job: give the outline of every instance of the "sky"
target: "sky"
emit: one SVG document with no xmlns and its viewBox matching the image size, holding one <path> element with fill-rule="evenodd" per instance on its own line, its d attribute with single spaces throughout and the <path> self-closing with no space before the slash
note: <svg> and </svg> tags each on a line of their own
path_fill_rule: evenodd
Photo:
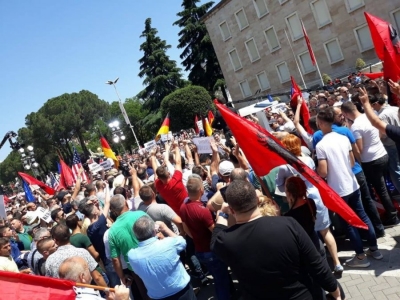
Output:
<svg viewBox="0 0 400 300">
<path fill-rule="evenodd" d="M 159 36 L 172 46 L 168 53 L 171 59 L 181 62 L 179 56 L 182 50 L 177 48 L 179 27 L 171 25 L 179 18 L 175 15 L 181 10 L 182 0 L 157 0 L 143 1 L 121 0 L 116 1 L 94 0 L 36 0 L 14 1 L 0 0 L 0 110 L 3 116 L 0 120 L 0 141 L 7 131 L 16 131 L 25 125 L 25 118 L 29 113 L 37 111 L 47 100 L 65 93 L 79 92 L 84 89 L 98 95 L 100 99 L 110 102 L 118 100 L 114 89 L 104 82 L 120 77 L 117 87 L 122 99 L 134 96 L 143 89 L 142 79 L 138 77 L 139 69 L 138 60 L 143 56 L 139 49 L 143 40 L 140 36 L 144 28 L 145 18 L 152 18 L 152 26 L 158 29 Z M 0 161 L 4 160 L 12 149 L 7 142 L 0 150 Z M 201 0 L 200 4 L 207 1 Z"/>
</svg>

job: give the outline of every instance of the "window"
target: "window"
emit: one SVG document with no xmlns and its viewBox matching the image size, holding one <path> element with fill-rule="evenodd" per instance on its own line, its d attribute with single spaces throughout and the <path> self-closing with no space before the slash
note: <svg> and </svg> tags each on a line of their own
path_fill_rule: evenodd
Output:
<svg viewBox="0 0 400 300">
<path fill-rule="evenodd" d="M 310 53 L 307 51 L 298 55 L 303 74 L 307 74 L 316 70 L 315 66 L 313 65 L 311 60 Z"/>
<path fill-rule="evenodd" d="M 256 44 L 253 37 L 247 41 L 245 43 L 246 48 L 249 56 L 250 57 L 250 61 L 253 62 L 254 62 L 261 58 L 260 57 Z"/>
<path fill-rule="evenodd" d="M 243 8 L 236 12 L 235 15 L 236 19 L 240 30 L 242 30 L 249 26 L 249 24 L 248 22 L 244 11 Z"/>
<path fill-rule="evenodd" d="M 253 0 L 254 5 L 257 13 L 258 17 L 261 18 L 267 14 L 269 12 L 267 7 L 266 0 Z"/>
<path fill-rule="evenodd" d="M 317 24 L 318 28 L 321 28 L 326 25 L 331 23 L 332 22 L 329 10 L 327 4 L 325 0 L 316 0 L 312 2 L 311 1 L 310 5 L 315 19 Z"/>
<path fill-rule="evenodd" d="M 229 53 L 230 58 L 234 71 L 236 71 L 242 68 L 242 65 L 240 59 L 236 50 L 237 49 L 234 49 L 229 52 Z"/>
<path fill-rule="evenodd" d="M 302 28 L 297 12 L 294 13 L 285 18 L 286 19 L 286 23 L 293 41 L 294 41 L 302 37 L 303 37 L 303 33 Z"/>
<path fill-rule="evenodd" d="M 398 34 L 400 31 L 400 8 L 396 9 L 396 10 L 391 12 L 391 16 L 393 20 L 392 26 L 397 27 Z"/>
<path fill-rule="evenodd" d="M 344 0 L 348 13 L 352 12 L 365 5 L 364 0 Z"/>
<path fill-rule="evenodd" d="M 330 64 L 333 64 L 340 61 L 344 59 L 340 46 L 339 42 L 337 38 L 334 39 L 329 41 L 325 43 L 324 44 L 324 48 L 328 58 Z"/>
<path fill-rule="evenodd" d="M 224 22 L 223 22 L 219 25 L 222 37 L 223 37 L 223 41 L 225 41 L 229 39 L 230 37 L 231 39 L 231 34 L 228 26 L 225 20 Z"/>
<path fill-rule="evenodd" d="M 251 92 L 249 84 L 247 80 L 240 82 L 239 84 L 242 94 L 244 98 L 250 97 L 252 94 L 252 92 Z"/>
<path fill-rule="evenodd" d="M 359 49 L 360 49 L 360 53 L 371 49 L 374 48 L 369 28 L 367 24 L 361 26 L 354 29 L 354 31 Z"/>
<path fill-rule="evenodd" d="M 260 88 L 262 92 L 263 91 L 266 90 L 270 88 L 270 84 L 265 71 L 262 72 L 256 75 L 257 80 Z"/>
<path fill-rule="evenodd" d="M 272 26 L 265 30 L 264 32 L 266 39 L 270 52 L 273 52 L 281 48 L 280 44 L 277 37 L 275 30 L 273 26 Z"/>
<path fill-rule="evenodd" d="M 290 80 L 290 73 L 288 68 L 286 62 L 279 63 L 281 64 L 276 65 L 276 69 L 281 83 L 282 83 L 286 82 Z"/>
</svg>

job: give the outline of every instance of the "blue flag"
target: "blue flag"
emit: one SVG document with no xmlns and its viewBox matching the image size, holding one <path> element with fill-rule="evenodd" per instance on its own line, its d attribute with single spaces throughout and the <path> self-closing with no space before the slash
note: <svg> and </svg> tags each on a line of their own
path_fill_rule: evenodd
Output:
<svg viewBox="0 0 400 300">
<path fill-rule="evenodd" d="M 32 192 L 28 184 L 22 179 L 21 180 L 23 184 L 23 188 L 25 193 L 25 197 L 28 202 L 35 202 L 36 200 L 32 193 Z"/>
<path fill-rule="evenodd" d="M 269 95 L 268 93 L 267 98 L 270 102 L 273 102 L 274 101 L 270 94 Z"/>
</svg>

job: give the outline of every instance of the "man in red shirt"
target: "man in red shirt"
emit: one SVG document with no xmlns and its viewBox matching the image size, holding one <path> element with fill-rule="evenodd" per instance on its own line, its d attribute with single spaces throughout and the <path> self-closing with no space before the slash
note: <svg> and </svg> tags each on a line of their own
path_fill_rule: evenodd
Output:
<svg viewBox="0 0 400 300">
<path fill-rule="evenodd" d="M 230 293 L 231 279 L 226 266 L 222 261 L 217 258 L 210 248 L 211 238 L 214 227 L 214 219 L 210 210 L 205 207 L 204 206 L 200 199 L 204 192 L 204 188 L 202 179 L 198 174 L 193 174 L 188 177 L 187 189 L 189 197 L 189 201 L 181 205 L 180 213 L 183 223 L 183 227 L 187 235 L 188 235 L 193 239 L 196 253 L 195 254 L 201 263 L 205 265 L 213 277 L 215 282 L 215 289 L 218 300 L 230 299 Z"/>
<path fill-rule="evenodd" d="M 188 195 L 185 187 L 182 181 L 182 177 L 181 156 L 178 141 L 173 141 L 173 148 L 175 159 L 175 170 L 172 176 L 168 170 L 174 168 L 169 160 L 170 144 L 166 142 L 165 149 L 165 156 L 164 161 L 167 165 L 166 167 L 162 166 L 157 168 L 155 153 L 155 151 L 151 151 L 151 159 L 153 167 L 156 171 L 154 175 L 155 177 L 155 186 L 158 192 L 170 207 L 174 210 L 176 214 L 180 215 L 180 207 L 183 202 Z"/>
</svg>

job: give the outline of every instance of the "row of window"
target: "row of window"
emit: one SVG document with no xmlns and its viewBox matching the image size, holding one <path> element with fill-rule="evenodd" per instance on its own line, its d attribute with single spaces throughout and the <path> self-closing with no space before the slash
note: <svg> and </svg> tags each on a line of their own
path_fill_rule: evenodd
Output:
<svg viewBox="0 0 400 300">
<path fill-rule="evenodd" d="M 327 5 L 326 0 L 313 0 L 310 4 L 318 29 L 319 29 L 333 22 Z M 303 35 L 300 19 L 299 18 L 297 12 L 295 12 L 285 18 L 286 23 L 293 41 L 300 39 Z M 241 31 L 250 26 L 243 7 L 234 14 L 239 28 Z M 259 18 L 263 17 L 269 13 L 266 0 L 253 0 L 254 7 Z M 347 10 L 349 13 L 365 5 L 364 0 L 344 0 Z M 226 41 L 232 37 L 229 27 L 226 21 L 224 21 L 219 25 L 223 41 Z M 278 0 L 281 5 L 289 0 Z"/>
</svg>

